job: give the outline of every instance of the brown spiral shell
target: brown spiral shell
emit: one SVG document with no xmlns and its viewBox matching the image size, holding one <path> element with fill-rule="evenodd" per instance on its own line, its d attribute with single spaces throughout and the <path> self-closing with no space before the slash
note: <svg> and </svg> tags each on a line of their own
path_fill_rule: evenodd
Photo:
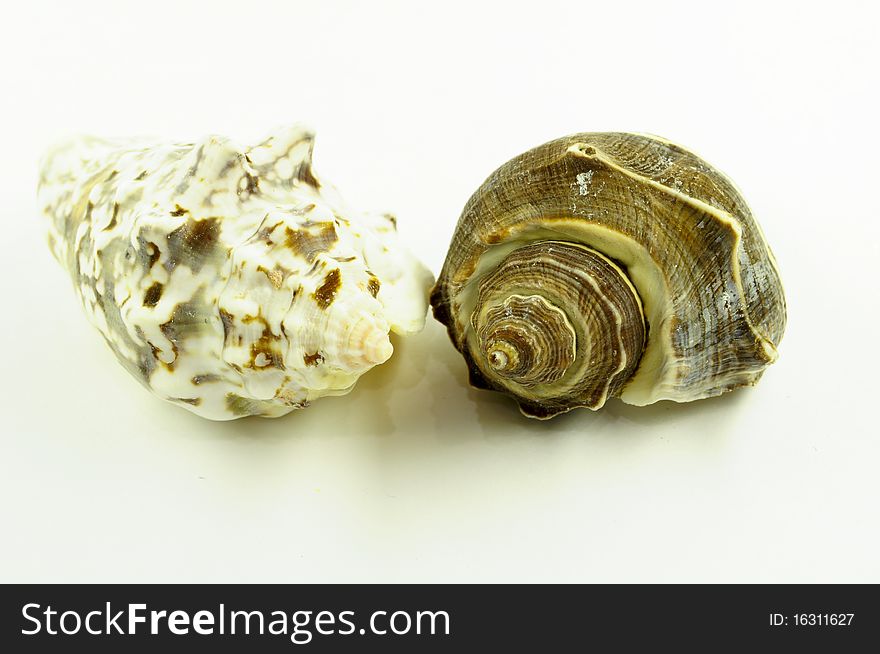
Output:
<svg viewBox="0 0 880 654">
<path fill-rule="evenodd" d="M 600 408 L 610 396 L 639 406 L 660 400 L 691 401 L 757 382 L 767 365 L 775 361 L 786 321 L 785 301 L 775 259 L 741 194 L 724 175 L 690 152 L 659 137 L 626 133 L 582 133 L 552 141 L 512 159 L 495 171 L 473 195 L 463 210 L 431 299 L 435 317 L 447 327 L 451 339 L 468 364 L 472 385 L 513 395 L 526 415 L 544 419 L 577 407 Z"/>
</svg>

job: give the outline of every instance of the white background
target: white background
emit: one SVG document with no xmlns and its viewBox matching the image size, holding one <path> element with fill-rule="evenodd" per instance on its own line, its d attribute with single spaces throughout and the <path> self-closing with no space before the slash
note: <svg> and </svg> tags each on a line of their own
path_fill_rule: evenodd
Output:
<svg viewBox="0 0 880 654">
<path fill-rule="evenodd" d="M 267 2 L 19 2 L 6 7 L 0 31 L 2 110 L 0 273 L 2 368 L 0 388 L 0 581 L 880 581 L 877 289 L 880 231 L 878 192 L 878 17 L 871 3 L 542 2 L 514 4 Z M 791 312 L 780 358 L 755 388 L 688 405 L 627 406 L 615 400 L 600 412 L 578 411 L 544 424 L 522 418 L 510 399 L 467 388 L 464 365 L 433 318 L 424 333 L 397 344 L 394 359 L 363 377 L 354 392 L 280 419 L 211 423 L 150 396 L 123 371 L 82 313 L 67 276 L 48 253 L 34 197 L 37 158 L 52 140 L 78 131 L 109 135 L 150 134 L 189 140 L 214 131 L 247 141 L 279 124 L 305 120 L 317 128 L 316 167 L 356 207 L 396 212 L 404 241 L 437 273 L 462 205 L 490 172 L 511 157 L 552 138 L 579 131 L 625 130 L 658 133 L 691 148 L 730 175 L 743 190 L 779 259 Z"/>
</svg>

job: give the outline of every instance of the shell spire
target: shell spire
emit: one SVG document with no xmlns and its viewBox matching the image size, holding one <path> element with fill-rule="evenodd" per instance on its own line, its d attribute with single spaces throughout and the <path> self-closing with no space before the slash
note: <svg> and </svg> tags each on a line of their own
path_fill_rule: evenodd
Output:
<svg viewBox="0 0 880 654">
<path fill-rule="evenodd" d="M 50 150 L 41 166 L 38 198 L 48 220 L 50 249 L 70 274 L 87 315 L 127 370 L 157 395 L 211 419 L 229 419 L 246 415 L 278 416 L 307 405 L 320 396 L 346 393 L 363 373 L 392 356 L 389 332 L 411 333 L 423 327 L 432 275 L 399 244 L 393 217 L 356 212 L 343 204 L 332 188 L 318 180 L 311 167 L 314 133 L 297 125 L 277 131 L 255 146 L 245 147 L 215 135 L 191 144 L 81 137 Z"/>
</svg>

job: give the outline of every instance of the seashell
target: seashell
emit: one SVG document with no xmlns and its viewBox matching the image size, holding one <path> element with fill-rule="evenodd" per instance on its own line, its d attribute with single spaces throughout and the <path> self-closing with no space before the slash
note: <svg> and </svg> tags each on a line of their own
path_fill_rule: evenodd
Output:
<svg viewBox="0 0 880 654">
<path fill-rule="evenodd" d="M 125 368 L 154 394 L 210 419 L 224 420 L 252 414 L 276 418 L 321 397 L 347 393 L 361 374 L 392 356 L 389 331 L 406 334 L 423 328 L 432 275 L 397 242 L 395 219 L 391 216 L 353 212 L 312 171 L 313 132 L 298 126 L 278 131 L 259 144 L 246 149 L 219 135 L 185 144 L 79 138 L 50 150 L 42 165 L 38 197 L 49 224 L 49 243 L 55 257 L 69 271 L 86 313 Z"/>
<path fill-rule="evenodd" d="M 524 415 L 545 419 L 577 407 L 599 409 L 612 396 L 638 406 L 666 399 L 685 403 L 758 382 L 766 366 L 774 361 L 786 321 L 785 301 L 775 259 L 742 196 L 724 175 L 692 153 L 659 137 L 624 133 L 582 133 L 552 141 L 512 159 L 493 173 L 468 201 L 459 220 L 445 263 L 430 297 L 436 319 L 446 325 L 453 344 L 465 356 L 473 386 L 504 392 L 516 398 Z"/>
</svg>

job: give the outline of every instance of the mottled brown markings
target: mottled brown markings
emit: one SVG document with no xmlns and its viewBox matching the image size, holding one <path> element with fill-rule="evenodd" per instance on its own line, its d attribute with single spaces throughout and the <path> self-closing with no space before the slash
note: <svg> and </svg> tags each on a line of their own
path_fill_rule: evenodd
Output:
<svg viewBox="0 0 880 654">
<path fill-rule="evenodd" d="M 234 324 L 234 316 L 225 310 L 220 307 L 219 312 L 224 332 L 224 342 L 228 342 L 229 337 L 232 332 Z"/>
<path fill-rule="evenodd" d="M 175 209 L 169 212 L 171 216 L 178 217 L 190 212 L 187 209 L 183 208 L 178 204 L 175 204 Z"/>
<path fill-rule="evenodd" d="M 148 173 L 146 170 L 143 170 L 138 176 L 134 178 L 134 181 L 141 181 L 147 177 Z"/>
<path fill-rule="evenodd" d="M 137 361 L 134 367 L 125 366 L 131 373 L 135 367 L 141 376 L 133 375 L 147 387 L 157 360 L 156 356 L 149 344 L 141 327 L 135 324 L 135 332 L 138 340 L 136 342 L 138 346 L 137 355 Z M 115 354 L 117 350 L 105 335 L 105 340 Z"/>
<path fill-rule="evenodd" d="M 217 374 L 209 373 L 202 374 L 196 375 L 191 378 L 191 383 L 196 386 L 200 385 L 204 383 L 209 383 L 216 382 L 221 380 L 221 376 Z"/>
<path fill-rule="evenodd" d="M 159 362 L 164 364 L 160 357 L 161 349 L 150 341 L 146 341 L 146 342 L 150 349 L 154 362 Z"/>
<path fill-rule="evenodd" d="M 257 168 L 262 171 L 268 171 L 272 169 L 276 166 L 277 162 L 285 158 L 289 158 L 290 152 L 296 147 L 304 143 L 308 143 L 308 151 L 307 156 L 302 159 L 298 165 L 294 167 L 290 178 L 281 180 L 289 183 L 290 179 L 301 181 L 316 188 L 320 188 L 320 184 L 313 174 L 311 169 L 312 147 L 312 139 L 311 135 L 304 135 L 303 138 L 298 139 L 291 143 L 285 151 L 277 156 L 270 162 Z M 269 140 L 255 146 L 252 149 L 269 146 Z"/>
<path fill-rule="evenodd" d="M 283 358 L 282 354 L 276 349 L 275 344 L 281 340 L 281 336 L 273 333 L 268 323 L 260 311 L 257 315 L 253 315 L 247 314 L 241 319 L 244 324 L 261 323 L 263 327 L 262 335 L 251 345 L 250 360 L 246 367 L 259 369 L 271 367 L 284 370 Z M 256 360 L 263 354 L 263 363 L 258 364 Z"/>
<path fill-rule="evenodd" d="M 160 250 L 157 244 L 148 240 L 140 233 L 137 238 L 138 245 L 137 256 L 142 268 L 145 273 L 149 272 L 161 256 Z"/>
<path fill-rule="evenodd" d="M 251 346 L 251 360 L 246 366 L 252 368 L 268 368 L 285 369 L 282 354 L 276 350 L 272 344 L 280 338 L 272 333 L 265 333 L 255 342 Z M 263 357 L 262 362 L 258 363 L 261 354 Z"/>
<path fill-rule="evenodd" d="M 189 186 L 191 180 L 195 175 L 204 155 L 205 144 L 203 143 L 196 152 L 195 162 L 193 164 L 187 171 L 183 179 L 174 191 L 179 195 L 185 193 Z M 185 150 L 182 154 L 186 154 Z"/>
<path fill-rule="evenodd" d="M 173 398 L 174 401 L 176 401 L 188 404 L 195 406 L 199 406 L 202 402 L 202 398 Z"/>
<path fill-rule="evenodd" d="M 274 399 L 278 400 L 286 406 L 298 409 L 309 406 L 309 401 L 302 399 L 297 399 L 293 392 L 289 390 L 288 386 L 292 379 L 289 375 L 285 375 L 280 386 L 275 390 Z"/>
<path fill-rule="evenodd" d="M 257 231 L 256 238 L 258 240 L 263 241 L 269 245 L 273 245 L 274 243 L 271 238 L 271 236 L 274 231 L 279 225 L 283 224 L 283 221 L 279 221 L 270 227 L 262 227 Z"/>
<path fill-rule="evenodd" d="M 276 264 L 274 268 L 270 270 L 260 265 L 257 267 L 257 271 L 265 274 L 272 286 L 277 289 L 280 289 L 288 272 L 280 264 Z"/>
<path fill-rule="evenodd" d="M 170 272 L 180 263 L 187 265 L 195 272 L 199 272 L 206 261 L 216 254 L 220 231 L 220 220 L 215 217 L 211 217 L 198 220 L 190 218 L 182 225 L 167 235 L 169 255 L 164 264 L 165 268 Z"/>
<path fill-rule="evenodd" d="M 314 175 L 311 166 L 311 153 L 310 156 L 297 167 L 294 173 L 294 177 L 316 189 L 320 189 L 321 185 L 318 179 Z"/>
<path fill-rule="evenodd" d="M 379 279 L 371 275 L 368 284 L 368 290 L 373 297 L 376 298 L 381 286 Z"/>
<path fill-rule="evenodd" d="M 150 307 L 155 307 L 162 295 L 165 286 L 159 282 L 154 282 L 147 290 L 144 295 L 143 306 Z"/>
<path fill-rule="evenodd" d="M 306 366 L 316 366 L 325 361 L 323 356 L 320 352 L 316 352 L 312 354 L 305 354 L 303 358 L 304 362 Z"/>
<path fill-rule="evenodd" d="M 81 184 L 77 186 L 77 194 L 68 193 L 58 206 L 60 215 L 56 215 L 54 219 L 57 227 L 62 236 L 62 241 L 67 244 L 65 265 L 75 280 L 81 279 L 80 261 L 80 252 L 90 252 L 93 244 L 91 233 L 91 212 L 93 207 L 90 197 L 92 190 L 106 179 L 109 168 L 106 167 L 91 175 Z M 77 245 L 77 234 L 79 227 L 84 222 L 87 230 Z M 72 204 L 70 211 L 61 211 L 68 201 Z M 73 177 L 67 181 L 76 182 Z"/>
<path fill-rule="evenodd" d="M 231 392 L 226 394 L 225 399 L 226 408 L 235 416 L 239 416 L 258 415 L 263 413 L 262 402 L 246 398 Z"/>
<path fill-rule="evenodd" d="M 304 224 L 295 230 L 285 226 L 285 244 L 291 251 L 312 263 L 319 253 L 327 252 L 337 242 L 338 238 L 334 224 L 330 222 Z"/>
<path fill-rule="evenodd" d="M 304 276 L 309 278 L 313 277 L 317 274 L 318 270 L 322 270 L 327 268 L 327 262 L 323 260 L 316 260 L 309 269 Z"/>
<path fill-rule="evenodd" d="M 347 257 L 333 257 L 334 260 L 340 263 L 345 263 L 350 262 L 355 260 L 357 258 L 354 256 L 349 256 Z"/>
<path fill-rule="evenodd" d="M 71 216 L 67 218 L 65 235 L 67 243 L 76 247 L 68 247 L 68 257 L 72 262 L 72 269 L 75 270 L 75 278 L 82 279 L 84 275 L 83 271 L 81 270 L 80 253 L 84 252 L 88 253 L 92 250 L 94 242 L 92 235 L 92 227 L 91 214 L 94 206 L 92 202 L 88 201 L 85 207 L 82 221 L 86 227 L 82 236 L 77 244 L 76 233 L 79 223 Z"/>
<path fill-rule="evenodd" d="M 246 172 L 242 179 L 243 186 L 241 184 L 238 193 L 245 193 L 249 195 L 256 194 L 259 190 L 259 177 Z"/>
<path fill-rule="evenodd" d="M 334 269 L 327 273 L 322 283 L 313 294 L 313 298 L 320 309 L 325 310 L 332 304 L 341 285 L 341 273 L 339 269 Z"/>
<path fill-rule="evenodd" d="M 119 203 L 117 201 L 113 206 L 112 216 L 110 221 L 108 224 L 102 231 L 108 231 L 114 228 L 117 224 L 117 220 L 120 207 Z"/>
<path fill-rule="evenodd" d="M 179 355 L 180 350 L 176 342 L 172 342 L 172 350 L 173 358 L 171 362 L 166 362 L 159 357 L 159 353 L 161 353 L 161 349 L 155 346 L 151 342 L 150 344 L 154 358 L 164 366 L 168 371 L 173 371 Z M 166 333 L 164 329 L 162 333 Z"/>
<path fill-rule="evenodd" d="M 185 341 L 197 335 L 205 329 L 205 325 L 209 323 L 209 308 L 199 296 L 188 301 L 176 304 L 168 321 L 159 325 L 162 334 L 172 343 L 172 349 L 175 356 L 171 366 L 176 361 L 180 351 L 185 349 L 184 345 Z"/>
<path fill-rule="evenodd" d="M 222 179 L 234 168 L 241 163 L 242 156 L 240 154 L 230 159 L 224 164 L 222 169 L 218 172 L 218 177 Z"/>
<path fill-rule="evenodd" d="M 108 279 L 104 279 L 103 292 L 100 292 L 96 280 L 89 278 L 89 284 L 95 294 L 96 300 L 95 304 L 104 316 L 108 333 L 104 338 L 124 368 L 144 385 L 149 387 L 149 381 L 155 366 L 155 360 L 152 349 L 143 336 L 143 332 L 136 327 L 135 332 L 139 340 L 135 340 L 128 330 L 115 297 L 113 284 Z M 119 346 L 113 341 L 117 341 L 134 352 L 134 361 L 123 354 Z"/>
</svg>

